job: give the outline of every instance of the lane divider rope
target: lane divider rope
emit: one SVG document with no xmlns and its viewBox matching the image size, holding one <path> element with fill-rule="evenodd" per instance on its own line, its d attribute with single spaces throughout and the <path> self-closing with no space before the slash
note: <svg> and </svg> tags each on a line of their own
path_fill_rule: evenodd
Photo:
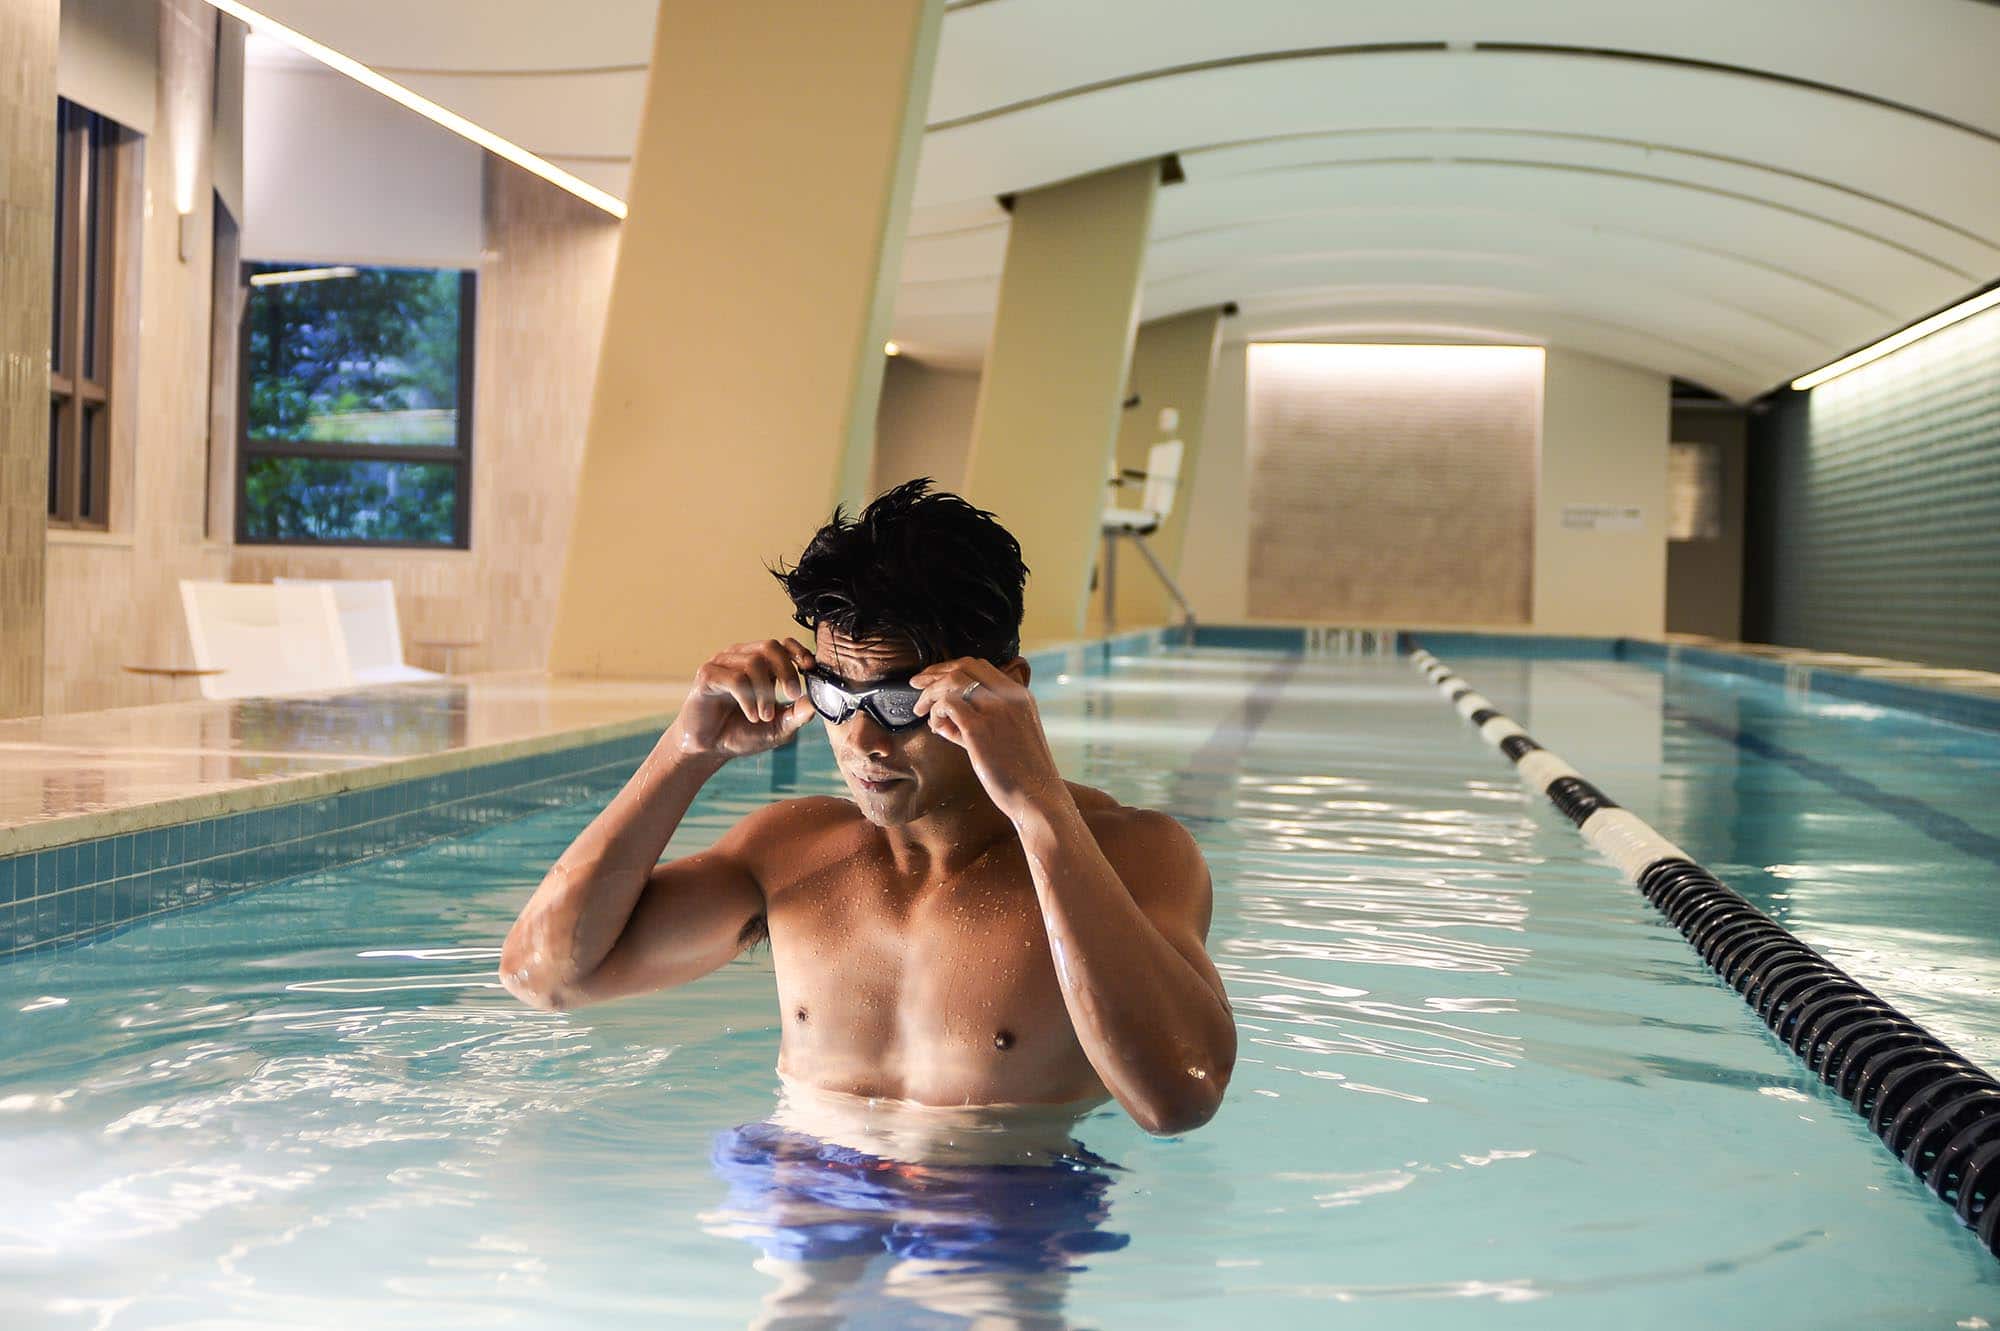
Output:
<svg viewBox="0 0 2000 1331">
<path fill-rule="evenodd" d="M 1737 991 L 1778 1038 L 1868 1122 L 1870 1129 L 2000 1258 L 2000 1082 L 1825 959 L 1538 743 L 1433 655 L 1412 643 L 1411 660 L 1482 737 L 1511 760 L 1522 778 L 1542 792 L 1677 928 L 1716 974 Z"/>
</svg>

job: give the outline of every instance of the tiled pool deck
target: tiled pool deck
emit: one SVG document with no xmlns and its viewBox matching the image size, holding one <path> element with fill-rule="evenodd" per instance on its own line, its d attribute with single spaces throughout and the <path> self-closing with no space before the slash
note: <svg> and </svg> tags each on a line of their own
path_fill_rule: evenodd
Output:
<svg viewBox="0 0 2000 1331">
<path fill-rule="evenodd" d="M 560 680 L 537 674 L 499 674 L 295 697 L 176 703 L 0 722 L 0 857 L 116 833 L 128 833 L 336 793 L 662 729 L 686 692 L 686 681 L 606 682 Z"/>
<path fill-rule="evenodd" d="M 686 681 L 582 682 L 526 673 L 485 675 L 324 695 L 155 706 L 0 722 L 0 959 L 89 940 L 132 922 L 308 871 L 388 852 L 615 788 L 647 752 L 686 694 Z M 1272 625 L 1219 625 L 1199 629 L 1201 644 L 1304 651 L 1389 650 L 1409 636 L 1446 655 L 1517 651 L 1663 661 L 1731 671 L 2000 730 L 2000 675 L 1929 668 L 1880 659 L 1690 639 L 1659 642 L 1444 630 L 1355 630 Z M 1087 670 L 1094 655 L 1151 648 L 1168 631 L 1144 629 L 1093 642 L 1042 647 L 1028 653 L 1039 671 Z"/>
</svg>

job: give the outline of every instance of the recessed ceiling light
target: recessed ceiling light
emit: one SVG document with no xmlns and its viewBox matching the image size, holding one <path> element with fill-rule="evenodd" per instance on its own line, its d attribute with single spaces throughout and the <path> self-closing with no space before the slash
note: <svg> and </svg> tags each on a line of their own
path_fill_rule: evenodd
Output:
<svg viewBox="0 0 2000 1331">
<path fill-rule="evenodd" d="M 413 110 L 492 153 L 519 166 L 621 219 L 627 215 L 626 202 L 378 73 L 371 68 L 235 0 L 205 0 L 211 6 L 246 24 L 253 32 L 276 41 Z"/>
</svg>

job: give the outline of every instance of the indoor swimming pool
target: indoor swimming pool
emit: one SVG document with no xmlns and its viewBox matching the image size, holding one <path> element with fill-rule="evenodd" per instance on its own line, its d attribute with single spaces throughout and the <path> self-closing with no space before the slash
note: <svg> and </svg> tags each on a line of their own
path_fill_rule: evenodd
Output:
<svg viewBox="0 0 2000 1331">
<path fill-rule="evenodd" d="M 501 939 L 546 868 L 596 811 L 587 800 L 156 918 L 88 945 L 0 964 L 0 1324 L 11 1328 L 896 1327 L 1984 1327 L 2000 1323 L 2000 1264 L 1704 964 L 1677 932 L 1399 658 L 1204 647 L 1135 651 L 1093 671 L 1036 677 L 1043 718 L 1066 776 L 1182 819 L 1202 844 L 1216 883 L 1211 950 L 1241 1029 L 1238 1066 L 1220 1115 L 1185 1138 L 1149 1138 L 1111 1104 L 1082 1119 L 1049 1175 L 857 1158 L 830 1169 L 811 1206 L 777 1218 L 745 1194 L 740 1152 L 775 1109 L 778 1020 L 767 949 L 682 989 L 571 1013 L 532 1011 L 502 991 L 494 973 Z M 1999 735 L 1744 677 L 1597 655 L 1503 653 L 1469 641 L 1433 649 L 1508 715 L 1756 904 L 1970 1058 L 2000 1067 Z M 763 801 L 843 789 L 816 726 L 794 752 L 737 763 L 708 787 L 669 853 L 698 849 Z"/>
</svg>

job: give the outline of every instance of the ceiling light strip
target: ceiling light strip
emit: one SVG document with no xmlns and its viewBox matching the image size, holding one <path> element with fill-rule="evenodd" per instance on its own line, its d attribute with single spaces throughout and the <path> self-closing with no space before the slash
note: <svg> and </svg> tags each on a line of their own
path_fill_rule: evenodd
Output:
<svg viewBox="0 0 2000 1331">
<path fill-rule="evenodd" d="M 338 266 L 269 271 L 252 275 L 248 280 L 250 285 L 257 287 L 356 277 L 359 271 L 355 266 Z"/>
<path fill-rule="evenodd" d="M 1907 327 L 1873 344 L 1792 381 L 1789 387 L 1798 391 L 1809 390 L 1850 371 L 1884 357 L 1946 327 L 2000 304 L 2000 287 L 1994 287 L 1958 304 Z"/>
<path fill-rule="evenodd" d="M 544 179 L 622 220 L 627 214 L 626 202 L 382 75 L 375 70 L 235 0 L 205 0 L 209 5 L 247 25 L 252 31 L 283 44 L 418 113 L 492 153 Z"/>
</svg>

